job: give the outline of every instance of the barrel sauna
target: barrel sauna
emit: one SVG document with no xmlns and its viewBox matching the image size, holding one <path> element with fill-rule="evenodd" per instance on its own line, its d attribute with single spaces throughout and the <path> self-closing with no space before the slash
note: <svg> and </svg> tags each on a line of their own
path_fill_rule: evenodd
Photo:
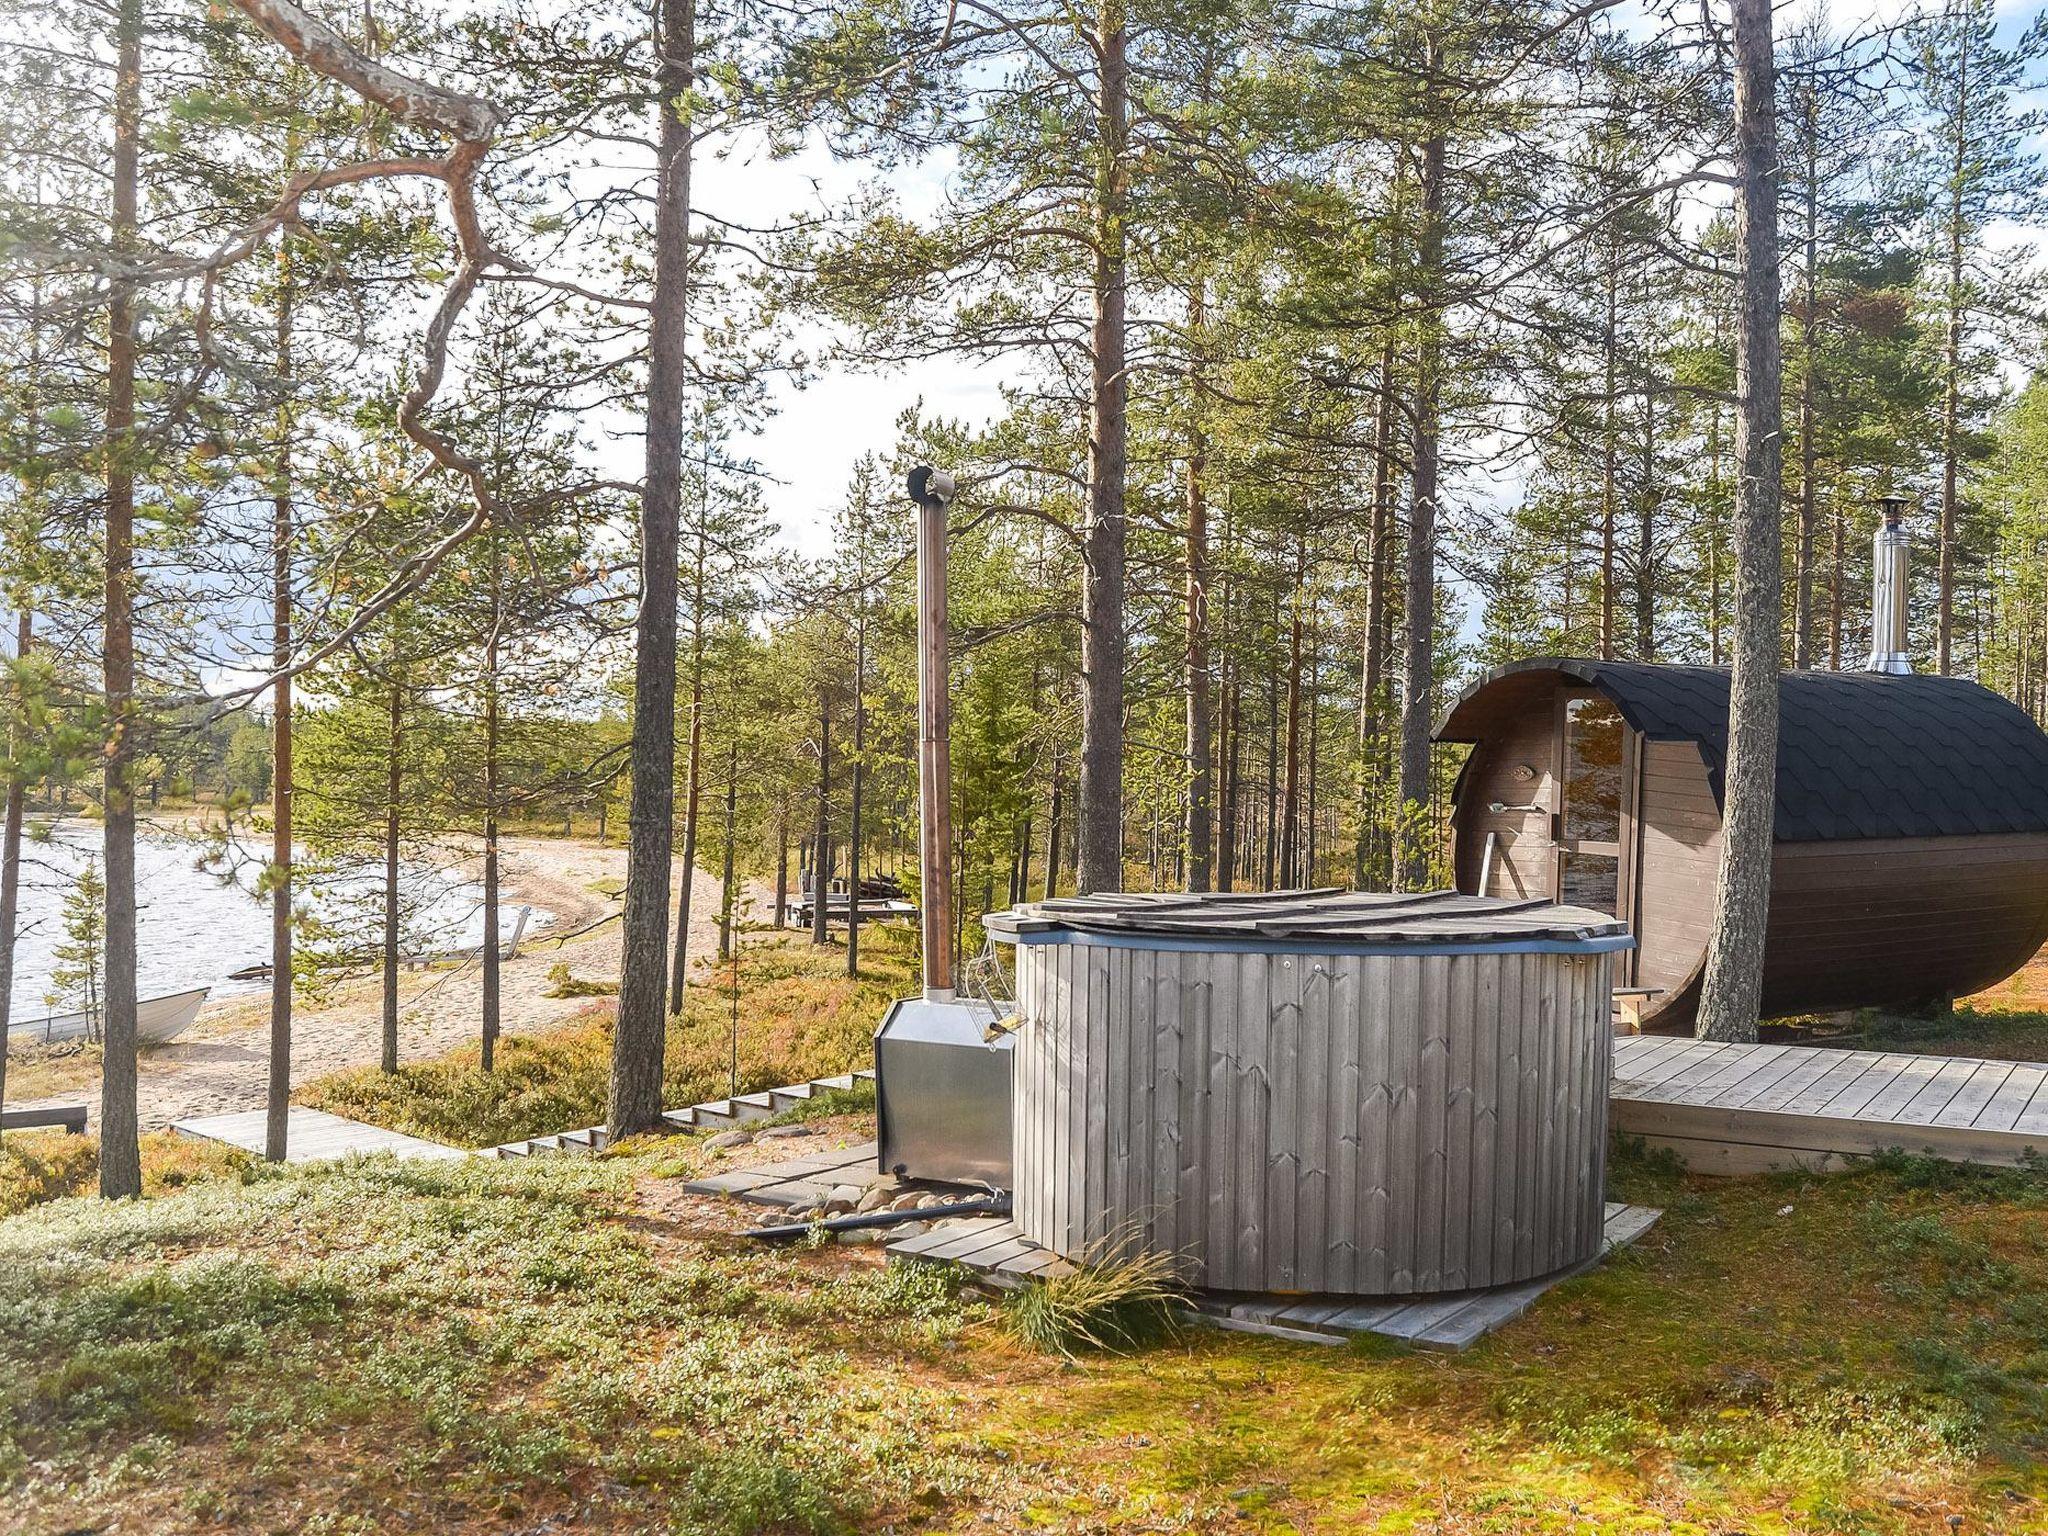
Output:
<svg viewBox="0 0 2048 1536">
<path fill-rule="evenodd" d="M 2048 940 L 2048 737 L 2019 707 L 1969 680 L 1943 676 L 1795 671 L 1780 675 L 1772 879 L 1764 951 L 1762 1015 L 1780 1017 L 1868 1007 L 1921 1010 L 1988 987 L 2019 970 Z M 1646 1030 L 1690 1032 L 1696 1016 L 1720 858 L 1730 676 L 1725 668 L 1543 657 L 1500 667 L 1466 690 L 1437 726 L 1438 740 L 1472 743 L 1453 798 L 1456 884 L 1470 894 L 1565 901 L 1611 913 L 1628 923 L 1640 945 L 1617 969 Z"/>
<path fill-rule="evenodd" d="M 1013 1220 L 1030 1240 L 1068 1259 L 1139 1249 L 1173 1256 L 1188 1283 L 1219 1291 L 1394 1296 L 1492 1287 L 1561 1271 L 1594 1258 L 1602 1240 L 1613 959 L 1633 942 L 1622 923 L 1592 910 L 1435 893 L 1413 897 L 1312 891 L 1251 895 L 1090 897 L 1048 901 L 988 917 L 990 935 L 1015 946 L 1016 1016 L 1012 1076 Z"/>
</svg>

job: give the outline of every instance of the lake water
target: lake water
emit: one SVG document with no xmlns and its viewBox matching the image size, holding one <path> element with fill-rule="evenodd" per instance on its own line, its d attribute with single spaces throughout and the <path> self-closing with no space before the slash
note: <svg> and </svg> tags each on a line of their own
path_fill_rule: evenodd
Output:
<svg viewBox="0 0 2048 1536">
<path fill-rule="evenodd" d="M 232 878 L 199 865 L 209 843 L 191 837 L 143 829 L 137 843 L 138 993 L 145 998 L 209 985 L 215 998 L 268 989 L 268 980 L 234 981 L 228 973 L 269 960 L 271 907 L 254 893 L 266 853 L 252 846 L 238 848 Z M 89 861 L 101 857 L 101 830 L 95 822 L 65 822 L 43 837 L 25 837 L 11 1017 L 18 1022 L 72 1009 L 76 1003 L 49 999 L 54 947 L 63 942 L 62 905 Z M 400 879 L 407 916 L 402 946 L 408 953 L 475 947 L 482 939 L 481 884 L 456 872 L 408 864 Z M 373 870 L 332 875 L 318 891 L 295 891 L 296 902 L 367 943 L 374 936 L 380 879 Z M 509 939 L 520 907 L 507 900 L 501 910 L 501 933 Z M 536 909 L 527 920 L 529 934 L 550 916 Z"/>
</svg>

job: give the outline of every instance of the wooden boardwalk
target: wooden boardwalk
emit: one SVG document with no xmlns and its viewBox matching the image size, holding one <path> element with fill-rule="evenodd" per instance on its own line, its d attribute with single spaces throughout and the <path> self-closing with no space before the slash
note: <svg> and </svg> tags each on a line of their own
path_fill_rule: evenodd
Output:
<svg viewBox="0 0 2048 1536">
<path fill-rule="evenodd" d="M 1521 1314 L 1546 1291 L 1578 1269 L 1518 1284 L 1452 1294 L 1371 1301 L 1354 1298 L 1197 1293 L 1189 1309 L 1199 1320 L 1221 1328 L 1325 1344 L 1341 1343 L 1358 1333 L 1376 1333 L 1428 1348 L 1460 1350 Z M 939 1221 L 924 1231 L 885 1243 L 890 1261 L 962 1265 L 1003 1289 L 1069 1272 L 1074 1265 L 1030 1241 L 1005 1217 L 965 1217 Z M 780 1209 L 808 1208 L 826 1199 L 833 1185 L 863 1186 L 877 1171 L 876 1145 L 872 1142 L 694 1179 L 685 1186 L 693 1193 L 724 1196 Z M 1607 1205 L 1602 1255 L 1641 1236 L 1662 1213 L 1646 1207 Z"/>
<path fill-rule="evenodd" d="M 808 1208 L 824 1202 L 835 1185 L 864 1186 L 879 1170 L 877 1143 L 871 1141 L 849 1147 L 791 1158 L 780 1162 L 707 1175 L 686 1182 L 685 1190 L 696 1194 L 725 1196 L 786 1210 Z"/>
<path fill-rule="evenodd" d="M 1426 1348 L 1460 1351 L 1521 1315 L 1551 1287 L 1599 1262 L 1598 1257 L 1588 1263 L 1529 1281 L 1494 1288 L 1386 1300 L 1294 1295 L 1262 1296 L 1196 1291 L 1189 1307 L 1197 1319 L 1219 1328 L 1323 1344 L 1340 1344 L 1360 1333 L 1376 1334 Z M 959 1218 L 938 1223 L 926 1232 L 887 1244 L 890 1260 L 962 1265 L 1001 1287 L 1065 1273 L 1073 1266 L 1030 1241 L 1006 1218 Z M 1642 1235 L 1662 1214 L 1655 1209 L 1609 1203 L 1600 1258 Z"/>
<path fill-rule="evenodd" d="M 451 1159 L 474 1155 L 467 1151 L 316 1110 L 294 1106 L 289 1109 L 287 1125 L 287 1163 L 308 1163 L 357 1155 L 387 1154 L 404 1159 Z M 183 1135 L 222 1142 L 260 1155 L 264 1152 L 266 1117 L 263 1109 L 173 1121 L 171 1129 Z"/>
<path fill-rule="evenodd" d="M 2048 1064 L 1770 1044 L 1726 1044 L 1683 1037 L 1629 1036 L 1616 1039 L 1611 1116 L 1614 1129 L 1671 1151 L 1695 1171 L 1735 1175 L 1793 1168 L 1822 1170 L 1893 1147 L 1951 1160 L 2017 1166 L 2031 1153 L 2048 1155 Z"/>
</svg>

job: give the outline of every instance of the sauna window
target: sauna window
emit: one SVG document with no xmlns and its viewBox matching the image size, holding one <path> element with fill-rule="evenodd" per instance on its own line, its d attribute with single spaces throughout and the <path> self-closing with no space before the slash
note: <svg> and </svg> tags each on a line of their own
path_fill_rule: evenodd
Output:
<svg viewBox="0 0 2048 1536">
<path fill-rule="evenodd" d="M 1607 698 L 1595 695 L 1568 698 L 1565 702 L 1564 735 L 1565 778 L 1562 829 L 1564 842 L 1619 844 L 1622 811 L 1625 728 L 1621 714 Z"/>
<path fill-rule="evenodd" d="M 1619 861 L 1614 856 L 1566 851 L 1560 855 L 1558 901 L 1616 915 L 1619 907 Z"/>
</svg>

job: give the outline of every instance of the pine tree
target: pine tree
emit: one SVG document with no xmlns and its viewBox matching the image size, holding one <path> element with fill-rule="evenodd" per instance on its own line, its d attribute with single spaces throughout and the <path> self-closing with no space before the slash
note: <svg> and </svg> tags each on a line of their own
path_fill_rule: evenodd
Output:
<svg viewBox="0 0 2048 1536">
<path fill-rule="evenodd" d="M 85 1014 L 87 1039 L 104 1040 L 108 946 L 106 915 L 107 892 L 98 860 L 90 857 L 63 897 L 60 920 L 64 938 L 52 948 L 51 984 L 61 999 Z"/>
</svg>

